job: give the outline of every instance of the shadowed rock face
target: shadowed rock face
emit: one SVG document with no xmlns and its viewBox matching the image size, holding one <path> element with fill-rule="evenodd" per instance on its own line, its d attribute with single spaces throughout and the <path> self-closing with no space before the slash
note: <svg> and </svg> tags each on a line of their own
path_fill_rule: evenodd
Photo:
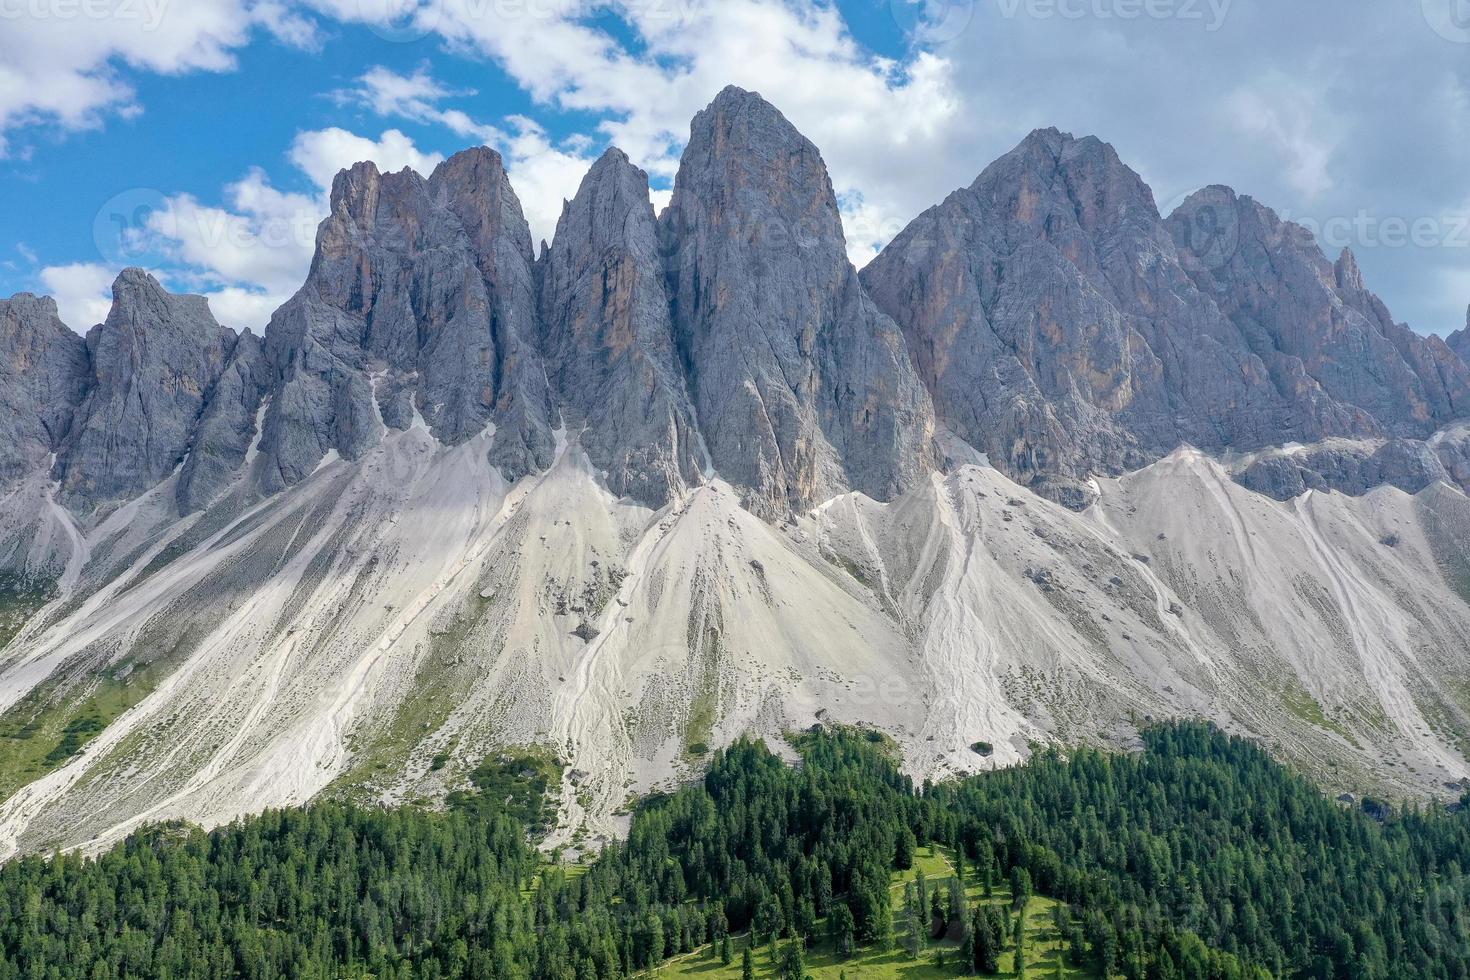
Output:
<svg viewBox="0 0 1470 980">
<path fill-rule="evenodd" d="M 1191 411 L 1191 399 L 1204 408 L 1235 404 L 1238 425 L 1259 425 L 1243 416 L 1270 410 L 1262 369 L 1233 344 L 1233 329 L 1199 294 L 1181 266 L 1146 185 L 1104 143 L 1047 130 L 1034 133 L 965 188 L 923 214 L 863 271 L 863 280 L 879 306 L 899 320 L 943 423 L 1019 477 L 1056 472 L 1076 476 L 1129 469 L 1185 441 L 1219 444 L 1232 434 L 1219 432 L 1208 411 Z M 1176 342 L 1187 335 L 1190 351 Z"/>
<path fill-rule="evenodd" d="M 311 472 L 330 449 L 351 460 L 379 440 L 384 426 L 407 429 L 418 412 L 438 439 L 453 445 L 496 425 L 492 458 L 511 480 L 551 462 L 552 438 L 544 370 L 534 349 L 535 294 L 529 229 L 496 152 L 481 148 L 456 154 L 426 179 L 410 171 L 383 175 L 372 164 L 360 164 L 339 175 L 333 187 L 331 215 L 319 229 L 316 255 L 306 285 L 273 318 L 266 332 L 266 355 L 273 378 L 262 449 L 268 461 L 261 475 L 266 490 L 293 484 Z"/>
<path fill-rule="evenodd" d="M 73 414 L 85 395 L 89 363 L 84 340 L 60 321 L 54 299 L 21 294 L 0 302 L 0 491 L 6 490 L 26 474 L 46 466 L 49 455 L 59 448 L 71 425 Z"/>
<path fill-rule="evenodd" d="M 1272 212 L 1223 188 L 1210 188 L 1189 199 L 1167 223 L 1158 214 L 1150 189 L 1102 142 L 1047 130 L 1034 133 L 967 187 L 919 217 L 862 272 L 874 301 L 902 325 L 913 357 L 933 395 L 941 422 L 1020 478 L 1126 471 L 1188 442 L 1207 449 L 1246 448 L 1329 436 L 1424 435 L 1468 411 L 1466 371 L 1445 345 L 1394 324 L 1380 302 L 1365 290 L 1350 252 L 1334 266 L 1324 258 L 1305 229 L 1282 223 Z"/>
<path fill-rule="evenodd" d="M 1352 252 L 1346 249 L 1335 264 L 1324 257 L 1308 229 L 1282 220 L 1270 209 L 1225 187 L 1211 187 L 1194 194 L 1169 218 L 1169 227 L 1198 286 L 1235 324 L 1244 343 L 1268 366 L 1275 384 L 1290 400 L 1295 414 L 1275 437 L 1314 439 L 1326 435 L 1374 434 L 1425 437 L 1447 422 L 1470 412 L 1470 369 L 1436 337 L 1423 337 L 1394 322 L 1382 302 L 1367 290 Z"/>
<path fill-rule="evenodd" d="M 1378 486 L 1389 485 L 1414 495 L 1437 481 L 1463 484 L 1463 473 L 1457 477 L 1455 455 L 1464 453 L 1465 445 L 1461 440 L 1446 441 L 1435 448 L 1421 441 L 1395 438 L 1375 448 L 1324 444 L 1292 454 L 1272 453 L 1254 462 L 1236 478 L 1243 486 L 1279 500 L 1290 500 L 1309 490 L 1334 490 L 1352 495 L 1361 495 Z"/>
<path fill-rule="evenodd" d="M 553 245 L 540 264 L 543 348 L 554 391 L 559 393 L 563 419 L 614 492 L 659 507 L 677 490 L 701 481 L 702 445 L 676 352 L 647 177 L 619 150 L 610 150 L 593 166 L 559 220 Z"/>
<path fill-rule="evenodd" d="M 80 511 L 90 511 L 100 504 L 132 498 L 155 486 L 184 462 L 207 399 L 237 342 L 237 334 L 215 322 L 204 297 L 171 294 L 143 270 L 127 269 L 113 283 L 113 305 L 106 321 L 89 331 L 86 342 L 91 367 L 88 389 L 58 461 L 57 473 L 66 501 Z"/>
<path fill-rule="evenodd" d="M 259 411 L 267 391 L 268 375 L 263 344 L 247 329 L 240 336 L 222 374 L 216 383 L 199 421 L 195 442 L 181 473 L 177 498 L 181 513 L 189 513 L 209 506 L 234 479 L 246 462 L 259 436 Z"/>
<path fill-rule="evenodd" d="M 899 330 L 867 298 L 848 259 L 834 193 L 820 154 L 775 108 L 755 94 L 730 87 L 695 118 L 681 162 L 670 209 L 661 219 L 676 340 L 713 464 L 723 477 L 746 489 L 755 508 L 769 514 L 809 505 L 851 488 L 887 500 L 930 468 L 931 402 L 911 366 Z"/>
</svg>

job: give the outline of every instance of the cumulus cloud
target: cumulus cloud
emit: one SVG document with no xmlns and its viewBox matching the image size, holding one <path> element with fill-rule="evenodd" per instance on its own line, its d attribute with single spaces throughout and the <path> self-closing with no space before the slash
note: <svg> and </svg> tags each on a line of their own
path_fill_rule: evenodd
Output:
<svg viewBox="0 0 1470 980">
<path fill-rule="evenodd" d="M 13 132 L 23 126 L 42 124 L 73 131 L 97 126 L 108 113 L 126 116 L 142 111 L 127 75 L 133 71 L 174 74 L 196 71 L 223 71 L 235 68 L 234 51 L 247 43 L 254 30 L 261 28 L 290 43 L 309 44 L 316 35 L 311 21 L 277 1 L 253 3 L 248 0 L 90 0 L 84 3 L 7 3 L 0 17 L 0 154 L 14 151 Z"/>
<path fill-rule="evenodd" d="M 359 162 L 373 161 L 383 173 L 397 171 L 406 167 L 427 175 L 443 160 L 442 154 L 420 151 L 410 138 L 397 129 L 389 129 L 374 140 L 337 127 L 321 130 L 304 132 L 298 135 L 289 152 L 290 161 L 308 176 L 315 186 L 325 191 L 329 190 L 337 173 Z"/>
<path fill-rule="evenodd" d="M 75 127 L 93 123 L 101 113 L 137 110 L 120 67 L 161 71 L 226 70 L 241 39 L 261 27 L 294 44 L 320 43 L 316 19 L 364 24 L 386 40 L 435 39 L 446 57 L 486 58 L 532 98 L 535 117 L 485 118 L 476 93 L 446 85 L 428 70 L 371 69 L 335 96 L 382 118 L 435 127 L 502 150 L 536 235 L 546 236 L 597 148 L 615 142 L 651 174 L 656 203 L 666 198 L 691 117 L 729 82 L 761 91 L 822 149 L 837 189 L 854 261 L 861 264 L 905 222 L 975 175 L 1035 127 L 1051 125 L 1108 139 L 1149 182 L 1164 207 L 1206 183 L 1226 182 L 1291 216 L 1323 228 L 1369 209 L 1368 227 L 1429 221 L 1445 231 L 1434 245 L 1390 245 L 1382 234 L 1353 244 L 1368 277 L 1399 316 L 1422 330 L 1458 327 L 1467 296 L 1454 296 L 1470 268 L 1470 248 L 1456 246 L 1452 222 L 1465 209 L 1463 175 L 1470 167 L 1470 38 L 1430 13 L 1453 0 L 1384 4 L 1369 0 L 1230 0 L 1056 3 L 1049 0 L 884 0 L 876 8 L 894 16 L 864 28 L 910 40 L 897 56 L 879 57 L 856 39 L 843 15 L 855 5 L 824 0 L 365 0 L 196 0 L 166 24 L 156 46 L 121 28 L 0 34 L 0 126 L 0 134 L 35 118 Z M 320 190 L 338 169 L 361 159 L 428 172 L 439 159 L 393 128 L 374 139 L 336 128 L 301 134 L 289 156 Z M 229 285 L 268 295 L 302 253 L 250 270 L 229 251 L 209 268 L 237 262 Z M 560 141 L 552 121 L 576 120 L 583 138 Z M 227 193 L 222 208 L 248 224 L 259 219 Z"/>
<path fill-rule="evenodd" d="M 66 265 L 46 267 L 40 271 L 39 278 L 47 293 L 55 299 L 62 321 L 79 333 L 84 333 L 92 326 L 105 320 L 111 305 L 111 286 L 117 271 L 95 263 L 75 263 Z"/>
</svg>

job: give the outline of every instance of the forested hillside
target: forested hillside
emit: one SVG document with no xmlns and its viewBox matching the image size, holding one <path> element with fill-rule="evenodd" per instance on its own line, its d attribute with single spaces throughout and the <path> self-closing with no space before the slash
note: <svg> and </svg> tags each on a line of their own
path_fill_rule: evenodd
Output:
<svg viewBox="0 0 1470 980">
<path fill-rule="evenodd" d="M 518 817 L 539 815 L 528 799 L 543 773 L 530 766 L 525 788 L 507 787 L 517 767 L 498 762 L 478 793 L 458 794 L 449 811 L 371 810 L 333 802 L 266 814 L 210 833 L 179 826 L 153 827 L 93 861 L 73 856 L 25 859 L 0 868 L 0 977 L 476 977 L 595 980 L 645 972 L 691 952 L 742 976 L 805 977 L 808 946 L 859 967 L 869 950 L 893 950 L 884 962 L 922 960 L 924 972 L 1118 976 L 1148 980 L 1285 976 L 1377 978 L 1470 976 L 1470 815 L 1413 811 L 1379 821 L 1328 800 L 1250 745 L 1198 724 L 1152 728 L 1142 754 L 1044 753 L 1025 766 L 948 785 L 916 787 L 898 772 L 890 745 L 873 733 L 816 730 L 795 738 L 805 764 L 793 769 L 758 743 L 741 742 L 715 756 L 703 782 L 641 805 L 627 841 L 583 865 L 557 865 L 539 856 Z M 1048 897 L 1059 947 L 1046 974 L 1027 968 L 1026 908 L 1031 895 Z M 918 873 L 924 854 L 942 854 L 952 882 Z"/>
</svg>

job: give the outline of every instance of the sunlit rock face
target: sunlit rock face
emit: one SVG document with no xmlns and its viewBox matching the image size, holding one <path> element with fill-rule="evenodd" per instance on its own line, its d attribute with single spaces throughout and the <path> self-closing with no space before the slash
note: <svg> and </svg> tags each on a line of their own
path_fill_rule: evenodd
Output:
<svg viewBox="0 0 1470 980">
<path fill-rule="evenodd" d="M 88 376 L 88 359 L 85 341 L 60 321 L 54 299 L 21 293 L 8 300 L 0 300 L 0 492 L 7 491 L 23 476 L 47 465 L 50 455 L 59 449 L 72 424 L 73 414 L 85 395 Z"/>
<path fill-rule="evenodd" d="M 137 496 L 160 482 L 184 463 L 204 406 L 239 339 L 235 332 L 216 323 L 203 297 L 171 294 L 146 272 L 133 268 L 123 272 L 113 285 L 113 305 L 105 322 L 92 328 L 86 339 L 89 367 L 86 393 L 58 459 L 57 472 L 66 501 L 83 510 Z"/>
<path fill-rule="evenodd" d="M 384 175 L 365 162 L 339 175 L 333 186 L 331 214 L 319 229 L 316 255 L 306 284 L 273 318 L 265 335 L 272 389 L 264 427 L 262 480 L 266 490 L 289 486 L 309 475 L 329 451 L 353 460 L 379 441 L 385 428 L 406 429 L 420 416 L 438 440 L 453 446 L 495 425 L 494 460 L 513 479 L 549 464 L 553 440 L 545 369 L 535 348 L 536 303 L 530 232 L 497 153 L 481 147 L 454 155 L 426 179 L 410 171 Z"/>
<path fill-rule="evenodd" d="M 835 196 L 820 153 L 773 106 L 754 94 L 731 87 L 695 118 L 662 228 L 676 341 L 714 468 L 768 514 L 808 506 L 850 488 L 886 500 L 912 484 L 931 467 L 932 409 L 894 322 L 873 306 L 848 259 Z"/>
<path fill-rule="evenodd" d="M 566 426 L 615 493 L 657 506 L 702 480 L 703 446 L 675 342 L 647 176 L 616 149 L 608 151 L 592 168 L 558 222 L 554 243 L 538 265 L 544 355 Z"/>
</svg>

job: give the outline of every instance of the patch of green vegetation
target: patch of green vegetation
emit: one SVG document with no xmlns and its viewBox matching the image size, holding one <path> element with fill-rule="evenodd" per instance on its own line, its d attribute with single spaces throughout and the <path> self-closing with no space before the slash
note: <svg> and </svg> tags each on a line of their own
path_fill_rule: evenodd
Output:
<svg viewBox="0 0 1470 980">
<path fill-rule="evenodd" d="M 564 768 L 548 749 L 526 747 L 489 757 L 469 773 L 470 790 L 462 790 L 449 794 L 448 803 L 451 809 L 472 810 L 485 806 L 496 812 L 508 814 L 525 827 L 533 839 L 540 839 L 553 829 Z"/>
<path fill-rule="evenodd" d="M 149 695 L 163 672 L 152 665 L 140 668 L 123 665 L 78 683 L 70 691 L 62 680 L 50 680 L 36 687 L 0 717 L 0 799 L 8 798 L 19 788 L 63 766 L 118 717 Z"/>
<path fill-rule="evenodd" d="M 787 741 L 800 753 L 805 756 L 818 749 L 829 751 L 833 745 L 844 746 L 858 743 L 866 747 L 864 751 L 871 753 L 873 747 L 877 749 L 876 757 L 886 764 L 901 765 L 902 753 L 896 741 L 887 733 L 875 728 L 839 724 L 830 722 L 817 722 L 806 730 L 786 734 Z"/>
<path fill-rule="evenodd" d="M 697 693 L 690 705 L 688 722 L 685 729 L 685 754 L 691 757 L 702 757 L 708 753 L 708 741 L 712 733 L 716 714 L 716 694 L 708 689 Z"/>
<path fill-rule="evenodd" d="M 1282 703 L 1291 714 L 1313 726 L 1331 731 L 1341 736 L 1356 747 L 1361 747 L 1360 743 L 1350 730 L 1325 714 L 1320 703 L 1293 677 L 1289 677 L 1285 687 L 1280 691 Z"/>
<path fill-rule="evenodd" d="M 981 740 L 972 743 L 971 750 L 982 757 L 988 757 L 992 756 L 994 752 L 994 748 L 993 744 L 987 741 Z"/>
<path fill-rule="evenodd" d="M 329 787 L 328 796 L 339 799 L 368 800 L 379 796 L 389 781 L 401 775 L 426 736 L 444 727 L 471 684 L 457 661 L 490 601 L 475 596 L 446 629 L 430 634 L 430 652 L 418 668 L 408 695 L 397 707 L 389 724 L 376 731 L 370 740 L 351 744 L 352 764 Z M 440 772 L 453 761 L 452 753 L 446 748 L 438 750 L 429 763 L 430 772 Z"/>
<path fill-rule="evenodd" d="M 718 630 L 708 626 L 704 632 L 704 641 L 700 648 L 699 661 L 693 665 L 695 690 L 691 701 L 683 735 L 684 752 L 687 759 L 697 762 L 708 754 L 708 748 L 718 716 L 719 666 L 722 638 Z"/>
<path fill-rule="evenodd" d="M 951 937 L 936 939 L 926 936 L 916 959 L 908 925 L 896 928 L 892 949 L 879 944 L 857 948 L 851 956 L 843 957 L 829 933 L 827 919 L 819 919 L 815 942 L 804 952 L 806 974 L 818 980 L 947 980 L 972 973 L 960 965 L 960 942 Z M 1026 902 L 1022 957 L 1026 976 L 1048 980 L 1059 976 L 1068 980 L 1099 977 L 1097 973 L 1071 963 L 1067 955 L 1067 941 L 1057 926 L 1058 901 L 1034 895 Z M 718 945 L 712 944 L 664 964 L 654 975 L 665 980 L 740 980 L 742 973 L 741 955 L 750 938 L 744 934 L 735 940 L 732 963 L 722 964 Z M 922 872 L 930 890 L 944 893 L 955 874 L 954 855 L 950 849 L 928 846 L 915 855 L 913 870 L 894 872 L 889 883 L 895 923 L 903 922 L 905 889 Z M 1000 910 L 1016 908 L 1008 886 L 995 886 L 987 898 L 984 887 L 971 877 L 964 888 L 969 905 L 990 905 Z M 756 978 L 782 979 L 778 963 L 772 961 L 768 944 L 753 950 Z M 1012 945 L 999 955 L 1000 971 L 992 976 L 1016 977 L 1016 951 Z"/>
<path fill-rule="evenodd" d="M 34 616 L 37 612 L 56 596 L 55 582 L 27 578 L 9 573 L 0 573 L 0 650 L 4 649 Z"/>
</svg>

